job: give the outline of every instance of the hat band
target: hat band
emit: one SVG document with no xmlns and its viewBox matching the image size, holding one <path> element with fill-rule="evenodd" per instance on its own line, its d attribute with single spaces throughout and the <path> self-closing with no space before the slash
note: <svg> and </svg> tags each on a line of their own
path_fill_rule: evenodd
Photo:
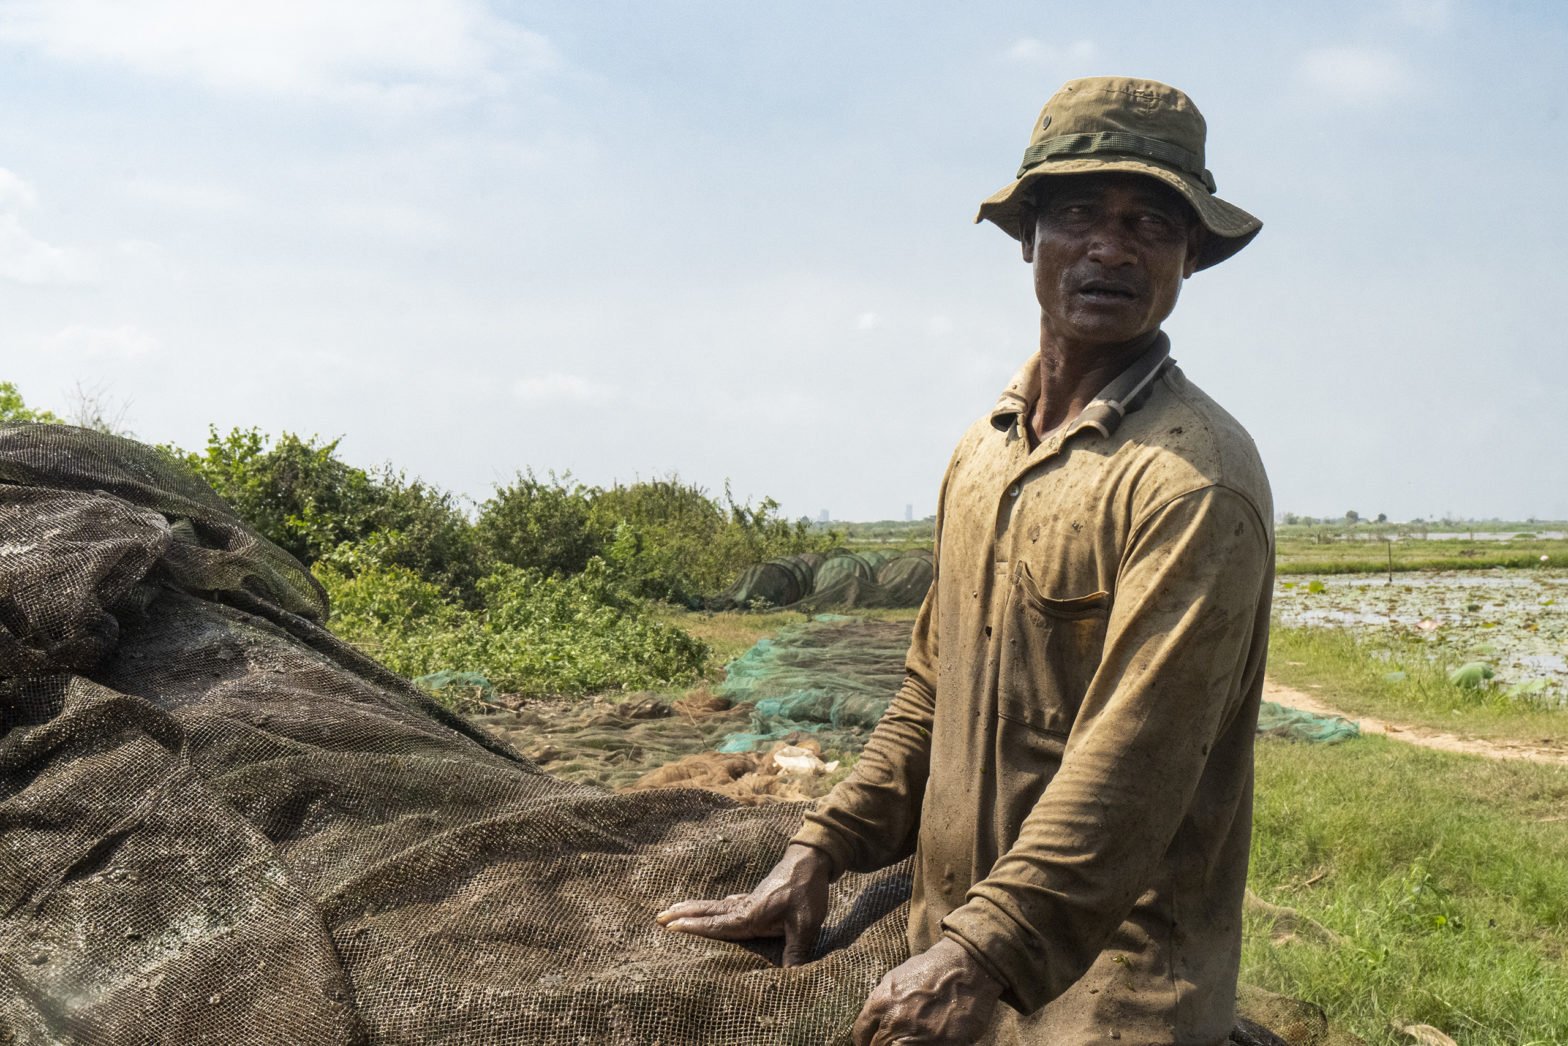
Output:
<svg viewBox="0 0 1568 1046">
<path fill-rule="evenodd" d="M 1093 154 L 1102 152 L 1128 154 L 1158 161 L 1176 168 L 1197 178 L 1211 194 L 1218 191 L 1213 176 L 1203 165 L 1201 155 L 1167 141 L 1123 131 L 1104 131 L 1056 136 L 1031 145 L 1025 152 L 1022 163 L 1015 177 L 1019 178 L 1048 159 L 1060 156 Z"/>
</svg>

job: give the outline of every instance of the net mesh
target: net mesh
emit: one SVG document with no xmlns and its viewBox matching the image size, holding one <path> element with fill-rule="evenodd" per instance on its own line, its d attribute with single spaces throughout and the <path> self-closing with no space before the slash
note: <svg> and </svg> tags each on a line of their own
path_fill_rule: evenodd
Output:
<svg viewBox="0 0 1568 1046">
<path fill-rule="evenodd" d="M 731 733 L 718 745 L 721 752 L 749 751 L 804 731 L 815 735 L 828 752 L 858 752 L 885 710 L 903 679 L 903 661 L 910 637 L 910 624 L 830 616 L 786 627 L 774 638 L 761 640 L 726 667 L 726 678 L 717 693 L 734 703 L 751 705 L 749 728 Z"/>
<path fill-rule="evenodd" d="M 811 613 L 850 609 L 877 608 L 906 608 L 919 606 L 934 578 L 932 554 L 928 549 L 895 553 L 883 550 L 852 552 L 842 550 L 827 557 L 812 552 L 749 566 L 726 593 L 709 601 L 709 609 L 761 609 L 785 607 Z"/>
<path fill-rule="evenodd" d="M 107 436 L 56 426 L 0 427 L 0 989 L 0 1043 L 660 1043 L 843 1043 L 863 1000 L 884 972 L 903 958 L 907 865 L 839 880 L 812 964 L 779 970 L 777 941 L 738 946 L 660 931 L 651 917 L 674 900 L 747 890 L 775 860 L 800 819 L 800 804 L 746 807 L 707 791 L 680 789 L 616 793 L 551 777 L 509 745 L 442 707 L 322 629 L 327 604 L 307 571 L 244 527 L 211 492 L 156 451 Z"/>
</svg>

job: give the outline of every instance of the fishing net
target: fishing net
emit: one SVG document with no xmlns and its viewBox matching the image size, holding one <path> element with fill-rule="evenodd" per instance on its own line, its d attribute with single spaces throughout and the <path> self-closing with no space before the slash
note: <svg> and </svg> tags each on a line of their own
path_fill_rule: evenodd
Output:
<svg viewBox="0 0 1568 1046">
<path fill-rule="evenodd" d="M 243 526 L 213 494 L 157 451 L 99 434 L 57 426 L 0 426 L 0 993 L 0 1042 L 11 1044 L 282 1043 L 695 1044 L 843 1043 L 866 994 L 904 954 L 908 865 L 840 879 L 811 964 L 778 969 L 779 941 L 740 946 L 663 932 L 651 917 L 674 900 L 744 891 L 770 867 L 801 819 L 800 803 L 745 807 L 712 792 L 683 788 L 614 793 L 547 775 L 534 762 L 337 640 L 322 628 L 327 604 L 307 571 Z M 1322 1046 L 1313 1026 L 1288 1046 Z"/>
<path fill-rule="evenodd" d="M 1258 733 L 1298 741 L 1329 744 L 1360 737 L 1360 728 L 1356 723 L 1336 715 L 1321 715 L 1264 700 L 1260 706 Z"/>
<path fill-rule="evenodd" d="M 799 803 L 747 808 L 709 792 L 683 788 L 618 794 L 559 780 L 339 642 L 319 626 L 327 607 L 307 572 L 245 529 L 215 497 L 150 449 L 78 430 L 50 426 L 0 429 L 0 877 L 0 1041 L 12 1043 L 804 1043 L 842 1042 L 867 992 L 902 955 L 906 867 L 840 881 L 815 963 L 780 971 L 775 944 L 746 948 L 667 933 L 651 917 L 674 900 L 743 890 L 770 867 L 801 820 Z"/>
<path fill-rule="evenodd" d="M 903 657 L 908 648 L 911 624 L 830 616 L 784 627 L 776 637 L 761 640 L 726 667 L 726 679 L 716 692 L 736 704 L 751 705 L 749 728 L 731 733 L 718 746 L 719 752 L 745 752 L 805 732 L 816 736 L 825 751 L 836 752 L 859 751 L 903 680 Z"/>
<path fill-rule="evenodd" d="M 715 610 L 787 608 L 812 613 L 875 608 L 912 608 L 920 605 L 934 577 L 931 551 L 922 549 L 899 553 L 883 550 L 863 552 L 840 551 L 826 557 L 813 553 L 773 560 L 747 568 L 727 592 L 708 601 L 708 607 Z"/>
<path fill-rule="evenodd" d="M 693 755 L 712 751 L 730 734 L 749 725 L 749 708 L 731 708 L 729 701 L 699 690 L 672 703 L 651 695 L 612 701 L 600 697 L 575 701 L 531 703 L 510 712 L 497 712 L 471 717 L 471 721 L 505 741 L 557 778 L 613 789 L 627 787 L 658 768 Z"/>
</svg>

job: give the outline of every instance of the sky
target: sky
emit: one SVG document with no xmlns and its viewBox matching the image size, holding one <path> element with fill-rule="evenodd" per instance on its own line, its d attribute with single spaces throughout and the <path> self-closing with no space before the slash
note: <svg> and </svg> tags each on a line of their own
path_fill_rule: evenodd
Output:
<svg viewBox="0 0 1568 1046">
<path fill-rule="evenodd" d="M 1188 91 L 1209 121 L 1208 163 L 1223 196 L 1264 219 L 1263 233 L 1237 257 L 1192 278 L 1166 327 L 1183 370 L 1251 430 L 1269 470 L 1279 513 L 1568 519 L 1568 382 L 1561 308 L 1568 296 L 1568 6 L 1554 0 L 1365 0 L 1297 5 L 1232 2 L 1010 3 L 495 0 L 0 0 L 0 379 L 57 413 L 94 399 L 140 439 L 200 447 L 210 425 L 341 438 L 341 456 L 366 468 L 385 462 L 478 502 L 526 468 L 600 485 L 677 474 L 714 492 L 777 499 L 788 514 L 866 520 L 929 515 L 952 446 L 1038 345 L 1037 307 L 1016 244 L 993 227 L 971 224 L 977 203 L 1011 179 L 1043 101 L 1068 77 L 1109 74 L 1156 78 Z"/>
</svg>

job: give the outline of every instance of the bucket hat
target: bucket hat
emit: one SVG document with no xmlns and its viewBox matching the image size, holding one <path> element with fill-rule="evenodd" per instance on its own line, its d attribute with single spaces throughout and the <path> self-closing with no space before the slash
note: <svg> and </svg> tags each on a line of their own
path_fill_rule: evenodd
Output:
<svg viewBox="0 0 1568 1046">
<path fill-rule="evenodd" d="M 1105 172 L 1126 172 L 1150 176 L 1173 188 L 1190 204 L 1207 231 L 1195 268 L 1208 268 L 1239 252 L 1261 230 L 1261 220 L 1214 195 L 1216 182 L 1205 166 L 1206 121 L 1184 92 L 1154 81 L 1114 77 L 1095 77 L 1069 81 L 1044 106 L 1013 182 L 981 203 L 975 222 L 990 220 L 1015 238 L 1021 238 L 1021 219 L 1030 208 L 1040 180 L 1049 176 Z"/>
</svg>

